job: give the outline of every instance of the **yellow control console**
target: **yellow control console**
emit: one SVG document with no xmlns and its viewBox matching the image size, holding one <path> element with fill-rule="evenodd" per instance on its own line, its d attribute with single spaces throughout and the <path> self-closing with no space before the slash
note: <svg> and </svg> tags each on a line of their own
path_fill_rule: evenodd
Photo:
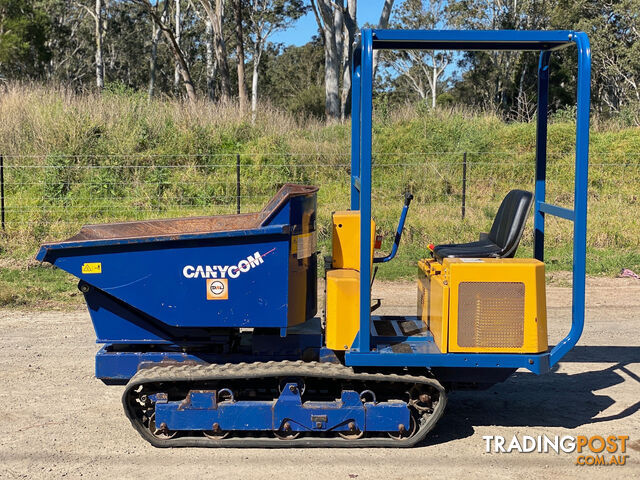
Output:
<svg viewBox="0 0 640 480">
<path fill-rule="evenodd" d="M 360 211 L 343 211 L 334 213 L 332 217 L 332 269 L 326 272 L 326 327 L 325 331 L 327 348 L 335 350 L 346 350 L 350 348 L 359 329 L 360 283 Z M 373 259 L 375 228 L 375 222 L 371 220 L 371 264 Z"/>
<path fill-rule="evenodd" d="M 441 263 L 432 259 L 419 261 L 418 300 L 418 315 L 425 322 L 441 352 L 539 353 L 547 350 L 546 298 L 545 292 L 544 263 L 534 259 L 452 258 L 445 258 Z"/>
</svg>

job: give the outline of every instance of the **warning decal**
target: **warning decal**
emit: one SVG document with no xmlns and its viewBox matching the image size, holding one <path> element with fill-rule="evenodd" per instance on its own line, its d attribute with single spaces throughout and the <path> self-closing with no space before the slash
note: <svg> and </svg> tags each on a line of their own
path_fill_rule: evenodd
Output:
<svg viewBox="0 0 640 480">
<path fill-rule="evenodd" d="M 98 274 L 102 273 L 102 267 L 101 263 L 97 262 L 99 263 L 85 263 L 82 265 L 81 270 L 82 274 Z"/>
<path fill-rule="evenodd" d="M 225 278 L 221 279 L 206 279 L 207 300 L 224 300 L 228 299 L 228 279 Z"/>
</svg>

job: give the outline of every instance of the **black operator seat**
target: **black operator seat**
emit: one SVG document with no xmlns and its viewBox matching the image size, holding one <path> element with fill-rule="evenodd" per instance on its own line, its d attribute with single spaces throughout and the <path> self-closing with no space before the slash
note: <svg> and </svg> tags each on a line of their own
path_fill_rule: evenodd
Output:
<svg viewBox="0 0 640 480">
<path fill-rule="evenodd" d="M 435 257 L 439 259 L 450 257 L 473 258 L 510 258 L 514 256 L 523 233 L 525 225 L 533 200 L 533 196 L 531 192 L 516 189 L 509 192 L 500 205 L 489 234 L 483 233 L 478 241 L 459 244 L 445 244 L 436 246 L 433 251 Z"/>
</svg>

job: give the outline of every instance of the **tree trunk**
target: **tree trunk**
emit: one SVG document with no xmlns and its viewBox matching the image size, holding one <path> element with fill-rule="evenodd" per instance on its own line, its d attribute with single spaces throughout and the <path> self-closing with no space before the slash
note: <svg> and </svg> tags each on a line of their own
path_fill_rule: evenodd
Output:
<svg viewBox="0 0 640 480">
<path fill-rule="evenodd" d="M 181 74 L 187 95 L 190 101 L 196 101 L 196 96 L 195 90 L 187 63 L 184 54 L 177 43 L 173 32 L 169 25 L 167 25 L 165 19 L 160 17 L 149 0 L 130 0 L 130 1 L 143 7 L 161 31 L 167 41 L 176 61 L 181 66 Z"/>
<path fill-rule="evenodd" d="M 234 0 L 235 20 L 236 46 L 238 82 L 238 91 L 240 111 L 244 114 L 248 100 L 247 91 L 245 81 L 245 65 L 244 42 L 242 22 L 242 0 Z M 252 80 L 252 112 L 255 112 L 253 104 L 253 91 L 254 89 Z M 256 78 L 255 69 L 254 67 L 254 78 Z M 255 88 L 257 96 L 257 83 Z"/>
<path fill-rule="evenodd" d="M 355 36 L 357 27 L 357 0 L 348 0 L 348 4 L 344 17 L 344 36 L 343 61 L 343 79 L 341 101 L 341 120 L 344 121 L 346 117 L 350 112 L 349 103 L 351 99 L 352 77 L 353 45 L 355 40 Z"/>
<path fill-rule="evenodd" d="M 155 90 L 156 71 L 157 65 L 157 55 L 158 43 L 160 38 L 161 30 L 152 22 L 152 37 L 151 46 L 150 69 L 149 77 L 148 96 L 149 100 L 154 96 Z"/>
<path fill-rule="evenodd" d="M 151 99 L 155 93 L 155 88 L 157 65 L 157 57 L 158 45 L 162 31 L 156 24 L 155 22 L 152 22 L 151 56 L 150 61 L 150 72 L 149 79 L 148 98 Z M 162 14 L 161 21 L 166 22 L 168 11 L 168 1 L 165 1 Z"/>
<path fill-rule="evenodd" d="M 258 90 L 258 86 L 259 66 L 261 59 L 262 49 L 262 45 L 258 42 L 255 47 L 255 51 L 253 57 L 253 63 L 252 86 L 251 102 L 252 120 L 254 124 L 257 116 Z"/>
<path fill-rule="evenodd" d="M 216 64 L 213 43 L 213 29 L 211 21 L 207 20 L 205 23 L 206 26 L 205 31 L 206 65 L 207 93 L 210 100 L 215 100 L 215 82 Z"/>
<path fill-rule="evenodd" d="M 103 45 L 103 34 L 104 32 L 103 27 L 102 4 L 102 0 L 96 0 L 95 7 L 95 33 L 96 49 L 95 53 L 96 73 L 96 83 L 99 90 L 104 89 L 104 76 Z"/>
<path fill-rule="evenodd" d="M 226 49 L 223 33 L 224 0 L 215 0 L 215 9 L 211 3 L 212 0 L 200 0 L 207 13 L 212 23 L 214 34 L 214 49 L 217 63 L 220 74 L 221 100 L 226 102 L 230 100 L 231 94 L 230 80 Z"/>
<path fill-rule="evenodd" d="M 342 62 L 341 61 L 344 49 L 344 17 L 342 8 L 335 8 L 333 21 L 334 25 L 333 29 L 335 38 L 336 46 L 336 53 L 338 65 L 339 69 Z M 338 71 L 338 75 L 341 73 Z"/>
<path fill-rule="evenodd" d="M 196 95 L 194 85 L 191 77 L 190 72 L 183 53 L 176 42 L 170 29 L 162 30 L 171 47 L 176 61 L 181 66 L 180 71 L 187 95 L 190 101 L 196 101 Z"/>
<path fill-rule="evenodd" d="M 337 20 L 334 5 L 332 0 L 312 0 L 312 7 L 319 27 L 321 31 L 324 44 L 325 58 L 325 113 L 328 120 L 333 120 L 339 118 L 340 113 L 339 98 L 339 79 L 340 61 L 339 54 L 343 53 L 338 51 L 335 25 Z"/>
<path fill-rule="evenodd" d="M 196 101 L 196 95 L 195 90 L 188 66 L 183 53 L 176 41 L 173 31 L 165 22 L 162 18 L 158 16 L 149 0 L 130 0 L 144 8 L 162 32 L 167 41 L 176 61 L 181 66 L 180 71 L 187 95 L 190 101 Z"/>
<path fill-rule="evenodd" d="M 436 107 L 437 94 L 437 90 L 438 68 L 436 64 L 435 66 L 435 55 L 434 57 L 433 76 L 432 89 L 431 87 L 432 93 L 432 108 L 435 109 Z"/>
<path fill-rule="evenodd" d="M 394 0 L 385 0 L 377 28 L 382 29 L 386 29 L 388 26 L 391 13 L 394 2 Z M 378 60 L 380 50 L 373 50 L 373 78 L 375 79 L 376 72 L 377 68 Z"/>
<path fill-rule="evenodd" d="M 180 46 L 181 36 L 181 4 L 180 0 L 175 0 L 175 37 L 177 45 Z M 180 64 L 176 62 L 174 70 L 174 88 L 177 90 L 179 87 L 181 73 L 180 70 Z M 167 0 L 164 1 L 167 2 Z"/>
<path fill-rule="evenodd" d="M 208 16 L 212 24 L 214 35 L 214 50 L 217 64 L 220 75 L 221 101 L 229 101 L 231 97 L 231 93 L 229 71 L 226 51 L 226 47 L 223 34 L 224 0 L 215 0 L 215 8 L 211 2 L 214 0 L 200 0 L 200 1 Z"/>
<path fill-rule="evenodd" d="M 524 84 L 526 76 L 526 63 L 524 63 L 521 73 L 520 78 L 518 90 L 518 94 L 516 99 L 517 109 L 518 112 L 522 112 L 524 109 L 525 94 L 524 93 Z"/>
<path fill-rule="evenodd" d="M 328 43 L 328 48 L 325 49 L 325 93 L 326 97 L 325 108 L 326 115 L 328 119 L 335 119 L 339 118 L 339 102 L 338 98 L 339 86 L 339 65 L 338 52 L 335 43 L 335 36 Z"/>
</svg>

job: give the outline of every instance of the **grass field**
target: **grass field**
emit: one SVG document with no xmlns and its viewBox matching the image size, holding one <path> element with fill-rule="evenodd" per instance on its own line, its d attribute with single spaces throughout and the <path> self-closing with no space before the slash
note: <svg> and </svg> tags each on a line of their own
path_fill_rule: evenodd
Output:
<svg viewBox="0 0 640 480">
<path fill-rule="evenodd" d="M 328 254 L 330 212 L 348 207 L 350 124 L 324 124 L 264 108 L 254 126 L 233 107 L 206 103 L 187 104 L 170 100 L 149 101 L 138 93 L 74 94 L 66 90 L 12 84 L 0 99 L 0 153 L 5 157 L 6 229 L 0 241 L 0 305 L 61 307 L 81 301 L 73 280 L 62 272 L 38 264 L 33 259 L 39 243 L 73 235 L 83 223 L 234 212 L 236 201 L 235 169 L 236 155 L 240 154 L 242 211 L 258 210 L 284 181 L 319 185 L 318 222 L 321 249 Z M 376 109 L 374 133 L 374 215 L 385 238 L 383 248 L 389 249 L 406 188 L 415 195 L 398 259 L 380 268 L 379 279 L 412 278 L 416 259 L 425 255 L 428 242 L 470 241 L 489 227 L 501 198 L 512 188 L 532 189 L 534 174 L 535 123 L 505 123 L 492 114 L 457 111 L 435 111 L 409 105 L 392 111 L 387 107 Z M 623 268 L 640 269 L 639 191 L 640 179 L 640 133 L 638 129 L 594 121 L 591 138 L 588 252 L 588 273 L 613 276 Z M 556 115 L 549 128 L 548 201 L 567 207 L 572 207 L 574 127 L 570 115 Z M 547 221 L 548 270 L 568 270 L 571 264 L 571 223 L 556 218 Z M 462 158 L 467 151 L 468 176 L 466 218 L 461 220 Z M 518 255 L 531 256 L 531 218 Z"/>
</svg>

